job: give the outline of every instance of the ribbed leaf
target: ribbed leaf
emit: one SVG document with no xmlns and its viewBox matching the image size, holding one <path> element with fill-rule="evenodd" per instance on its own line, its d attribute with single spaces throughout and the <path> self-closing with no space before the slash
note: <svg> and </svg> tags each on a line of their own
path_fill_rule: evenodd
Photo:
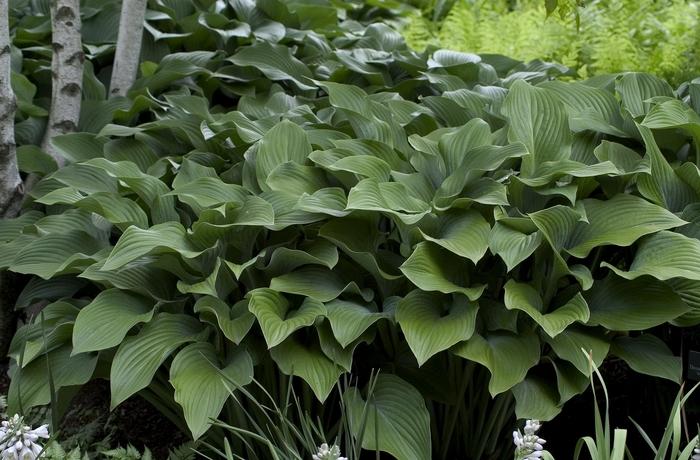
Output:
<svg viewBox="0 0 700 460">
<path fill-rule="evenodd" d="M 572 363 L 578 371 L 585 375 L 590 376 L 591 371 L 588 356 L 583 353 L 582 350 L 592 355 L 593 364 L 595 368 L 599 367 L 607 355 L 610 347 L 609 339 L 605 337 L 601 330 L 594 328 L 576 326 L 572 326 L 553 338 L 546 338 L 547 343 L 551 346 L 554 352 L 561 358 Z"/>
<path fill-rule="evenodd" d="M 467 262 L 455 256 L 436 245 L 426 242 L 422 242 L 417 245 L 409 258 L 401 265 L 400 269 L 411 282 L 421 289 L 427 291 L 438 291 L 446 294 L 453 293 L 459 293 L 463 294 L 473 301 L 479 298 L 485 287 L 482 285 L 470 287 L 465 287 L 468 283 L 466 277 L 468 270 Z"/>
<path fill-rule="evenodd" d="M 252 291 L 248 296 L 249 300 L 249 310 L 255 315 L 257 319 L 269 348 L 275 347 L 281 343 L 295 331 L 303 327 L 307 327 L 313 324 L 316 318 L 325 314 L 325 307 L 320 301 L 310 298 L 306 298 L 298 309 L 292 310 L 292 306 L 288 300 L 273 288 L 269 289 L 264 288 Z"/>
<path fill-rule="evenodd" d="M 523 233 L 500 222 L 496 222 L 489 235 L 489 248 L 491 252 L 500 257 L 506 265 L 508 271 L 510 271 L 527 258 L 539 247 L 542 241 L 542 235 L 538 230 L 529 234 Z"/>
<path fill-rule="evenodd" d="M 645 115 L 648 111 L 651 105 L 647 100 L 657 96 L 673 96 L 673 91 L 669 84 L 653 75 L 635 72 L 629 72 L 616 82 L 615 87 L 621 98 L 623 108 L 627 109 L 634 118 Z"/>
<path fill-rule="evenodd" d="M 197 340 L 201 330 L 201 323 L 191 316 L 179 314 L 160 313 L 137 334 L 128 338 L 122 342 L 113 359 L 110 375 L 111 399 L 111 408 L 115 407 L 134 394 L 148 386 L 157 370 L 167 357 L 183 344 Z"/>
<path fill-rule="evenodd" d="M 255 317 L 249 310 L 247 300 L 238 302 L 231 307 L 222 300 L 212 296 L 202 296 L 195 304 L 193 308 L 195 312 L 200 312 L 202 318 L 206 318 L 210 315 L 214 317 L 213 322 L 218 325 L 224 336 L 237 345 L 243 340 L 250 330 L 255 322 Z"/>
<path fill-rule="evenodd" d="M 469 339 L 474 331 L 478 306 L 462 296 L 456 296 L 452 299 L 443 295 L 414 290 L 405 297 L 398 303 L 395 315 L 397 321 L 410 347 L 420 366 L 437 353 L 445 350 L 458 343 Z"/>
<path fill-rule="evenodd" d="M 568 118 L 565 107 L 558 97 L 553 93 L 544 89 L 533 87 L 521 80 L 517 80 L 511 87 L 503 104 L 502 111 L 509 121 L 509 128 L 508 137 L 511 142 L 522 142 L 530 152 L 530 156 L 524 158 L 522 168 L 523 175 L 527 177 L 534 175 L 539 166 L 544 162 L 563 160 L 569 158 L 571 146 L 571 136 L 568 126 Z"/>
<path fill-rule="evenodd" d="M 73 331 L 73 354 L 106 349 L 119 345 L 131 328 L 140 323 L 150 321 L 153 315 L 153 302 L 149 299 L 116 289 L 109 289 L 99 293 L 92 302 L 81 310 L 76 319 Z"/>
<path fill-rule="evenodd" d="M 131 225 L 143 228 L 148 228 L 148 217 L 141 207 L 135 201 L 110 193 L 99 192 L 90 194 L 90 195 L 75 202 L 74 205 L 89 212 L 93 212 L 102 216 L 108 221 L 117 226 L 124 229 Z"/>
<path fill-rule="evenodd" d="M 428 204 L 412 195 L 404 184 L 396 182 L 378 182 L 374 179 L 364 179 L 350 190 L 347 203 L 347 209 L 385 212 L 395 216 L 405 223 L 410 225 L 419 221 L 429 210 Z"/>
<path fill-rule="evenodd" d="M 444 160 L 447 174 L 454 172 L 465 160 L 468 156 L 469 151 L 479 147 L 491 144 L 491 131 L 488 123 L 478 118 L 471 120 L 462 127 L 451 133 L 442 136 L 439 141 L 439 148 Z"/>
<path fill-rule="evenodd" d="M 459 344 L 451 349 L 453 353 L 466 359 L 480 363 L 490 371 L 489 391 L 492 396 L 502 393 L 523 381 L 529 369 L 538 363 L 540 359 L 540 344 L 536 335 L 529 332 L 516 334 L 504 331 L 494 331 L 484 335 L 476 334 L 467 341 Z"/>
<path fill-rule="evenodd" d="M 148 229 L 140 229 L 136 227 L 130 227 L 123 234 L 109 255 L 102 270 L 112 270 L 117 269 L 142 256 L 148 254 L 174 252 L 182 254 L 186 257 L 192 257 L 198 255 L 187 240 L 185 229 L 178 223 L 171 222 L 156 225 Z"/>
<path fill-rule="evenodd" d="M 273 359 L 283 373 L 300 377 L 309 385 L 319 401 L 324 402 L 337 383 L 339 378 L 344 372 L 342 368 L 325 356 L 318 346 L 307 347 L 299 343 L 292 337 L 278 346 L 271 349 L 270 353 Z"/>
<path fill-rule="evenodd" d="M 371 301 L 374 293 L 369 289 L 362 289 L 353 281 L 348 282 L 343 280 L 337 273 L 322 267 L 313 266 L 309 266 L 274 278 L 270 282 L 270 288 L 277 291 L 287 293 L 301 295 L 323 302 L 327 302 L 337 298 L 340 294 L 345 292 L 360 295 L 367 301 Z"/>
<path fill-rule="evenodd" d="M 611 330 L 622 331 L 645 330 L 663 324 L 676 318 L 689 311 L 690 307 L 667 285 L 650 277 L 643 277 L 630 281 L 611 275 L 603 280 L 595 282 L 592 289 L 586 292 L 585 297 L 590 309 L 590 324 L 599 325 Z"/>
<path fill-rule="evenodd" d="M 290 48 L 286 46 L 273 44 L 267 41 L 258 41 L 254 45 L 240 48 L 238 52 L 228 59 L 236 65 L 244 67 L 249 66 L 254 67 L 261 71 L 266 77 L 273 81 L 286 80 L 291 80 L 301 90 L 313 89 L 313 86 L 304 83 L 305 79 L 311 77 L 311 73 L 306 65 L 293 56 Z"/>
<path fill-rule="evenodd" d="M 13 413 L 19 413 L 21 408 L 26 410 L 32 407 L 51 404 L 51 389 L 49 379 L 49 366 L 55 390 L 69 386 L 85 384 L 91 378 L 97 362 L 97 354 L 85 353 L 71 356 L 71 346 L 64 346 L 48 353 L 46 359 L 37 359 L 21 369 L 17 368 L 12 376 L 8 393 L 8 405 L 7 410 Z"/>
<path fill-rule="evenodd" d="M 506 283 L 504 301 L 507 308 L 523 311 L 542 327 L 550 337 L 555 337 L 576 321 L 584 323 L 589 320 L 589 307 L 580 292 L 575 295 L 565 304 L 548 312 L 544 311 L 545 307 L 540 296 L 534 288 L 528 284 L 517 282 L 511 279 Z"/>
<path fill-rule="evenodd" d="M 350 429 L 355 437 L 362 439 L 362 448 L 369 450 L 377 450 L 389 453 L 399 460 L 423 460 L 431 457 L 430 418 L 422 395 L 408 383 L 394 375 L 380 373 L 377 377 L 376 384 L 369 400 L 365 401 L 357 388 L 353 387 L 347 390 L 343 396 L 347 407 Z M 361 433 L 361 427 L 365 427 Z"/>
<path fill-rule="evenodd" d="M 490 227 L 487 221 L 477 212 L 470 210 L 457 210 L 446 213 L 440 217 L 434 232 L 420 231 L 425 239 L 441 246 L 453 253 L 477 263 L 484 255 L 488 247 L 488 239 Z"/>
<path fill-rule="evenodd" d="M 229 396 L 229 389 L 235 389 L 235 386 L 245 386 L 253 380 L 253 363 L 251 358 L 245 350 L 240 349 L 236 350 L 227 362 L 222 365 L 214 347 L 206 342 L 197 342 L 189 345 L 182 349 L 174 358 L 170 370 L 170 381 L 175 390 L 174 400 L 182 407 L 185 419 L 195 441 L 208 430 L 211 424 L 211 419 L 217 418 Z"/>
<path fill-rule="evenodd" d="M 681 383 L 682 373 L 682 365 L 681 358 L 674 355 L 665 343 L 656 337 L 650 334 L 644 334 L 636 337 L 622 336 L 615 338 L 612 344 L 611 353 L 622 359 L 634 370 L 641 373 L 667 379 L 677 383 Z"/>
<path fill-rule="evenodd" d="M 344 348 L 356 340 L 361 336 L 375 323 L 383 318 L 387 318 L 390 316 L 385 312 L 378 312 L 375 304 L 364 305 L 359 303 L 337 299 L 324 304 L 327 312 L 326 315 L 332 329 L 333 335 L 340 345 Z"/>
<path fill-rule="evenodd" d="M 18 273 L 33 274 L 46 279 L 59 274 L 81 272 L 80 268 L 91 264 L 99 257 L 95 254 L 106 246 L 104 242 L 97 240 L 81 230 L 71 230 L 64 233 L 49 233 L 33 240 L 17 252 L 9 269 Z"/>
<path fill-rule="evenodd" d="M 593 248 L 605 245 L 628 246 L 644 235 L 684 225 L 685 222 L 663 208 L 632 195 L 620 194 L 607 201 L 588 199 L 581 201 L 586 216 L 577 215 L 573 209 L 557 206 L 530 214 L 531 219 L 550 241 L 557 250 L 563 249 L 575 257 L 585 258 Z"/>
<path fill-rule="evenodd" d="M 623 271 L 605 262 L 601 265 L 608 267 L 620 276 L 632 280 L 644 275 L 649 275 L 660 280 L 667 280 L 671 278 L 683 278 L 693 280 L 700 280 L 700 240 L 677 233 L 666 231 L 662 231 L 648 237 L 641 242 L 628 271 Z"/>
<path fill-rule="evenodd" d="M 611 352 L 616 356 L 623 359 L 632 369 L 643 374 L 651 375 L 670 380 L 677 383 L 681 382 L 682 367 L 681 358 L 674 355 L 665 343 L 651 334 L 644 334 L 636 337 L 616 337 L 612 344 Z"/>
<path fill-rule="evenodd" d="M 689 204 L 698 202 L 698 192 L 680 178 L 668 162 L 660 150 L 650 129 L 638 124 L 637 127 L 644 141 L 646 148 L 646 155 L 649 159 L 652 173 L 648 175 L 639 175 L 637 179 L 639 191 L 643 196 L 673 212 L 680 212 Z"/>
<path fill-rule="evenodd" d="M 265 134 L 258 144 L 258 150 L 255 160 L 258 182 L 261 187 L 267 187 L 266 181 L 268 177 L 277 166 L 285 162 L 290 161 L 303 165 L 312 149 L 305 131 L 297 125 L 289 121 L 285 120 L 275 126 Z"/>
<path fill-rule="evenodd" d="M 528 376 L 524 381 L 517 385 L 512 389 L 516 402 L 515 407 L 515 414 L 518 419 L 533 419 L 545 421 L 553 419 L 561 410 L 559 403 L 559 397 L 556 390 L 550 382 L 538 376 Z"/>
<path fill-rule="evenodd" d="M 213 177 L 201 177 L 190 182 L 178 186 L 168 194 L 177 196 L 180 201 L 189 205 L 196 210 L 230 202 L 242 204 L 247 193 L 244 188 L 238 185 L 224 183 L 221 179 Z"/>
</svg>

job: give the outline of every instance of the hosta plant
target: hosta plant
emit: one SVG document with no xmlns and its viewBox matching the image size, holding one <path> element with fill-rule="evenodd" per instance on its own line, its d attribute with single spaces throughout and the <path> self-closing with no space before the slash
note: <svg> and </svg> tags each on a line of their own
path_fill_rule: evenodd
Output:
<svg viewBox="0 0 700 460">
<path fill-rule="evenodd" d="M 568 69 L 539 61 L 524 63 L 500 56 L 480 56 L 443 50 L 420 54 L 409 50 L 398 33 L 383 23 L 373 23 L 381 9 L 334 2 L 263 2 L 156 4 L 147 13 L 159 42 L 175 51 L 156 63 L 145 61 L 129 97 L 110 99 L 80 132 L 57 137 L 53 142 L 68 163 L 57 171 L 26 137 L 24 170 L 43 174 L 19 218 L 0 222 L 0 267 L 30 277 L 16 307 L 39 313 L 18 331 L 9 350 L 14 363 L 9 398 L 10 412 L 68 399 L 89 379 L 110 379 L 112 408 L 138 393 L 196 438 L 222 439 L 211 419 L 240 411 L 226 381 L 243 388 L 256 378 L 278 389 L 289 375 L 299 378 L 308 408 L 343 397 L 351 430 L 359 433 L 363 414 L 368 414 L 361 446 L 403 459 L 509 457 L 511 417 L 549 420 L 588 386 L 591 369 L 579 349 L 591 350 L 596 367 L 611 353 L 638 371 L 679 382 L 681 361 L 649 330 L 663 324 L 690 325 L 698 323 L 699 262 L 698 84 L 690 82 L 676 92 L 664 81 L 644 73 L 623 73 L 568 84 L 554 79 Z M 358 383 L 341 394 L 333 390 L 341 376 L 352 371 Z M 376 369 L 381 371 L 369 398 L 364 384 Z M 183 41 L 183 34 L 197 35 L 198 41 Z M 334 424 L 331 411 L 323 423 Z"/>
</svg>

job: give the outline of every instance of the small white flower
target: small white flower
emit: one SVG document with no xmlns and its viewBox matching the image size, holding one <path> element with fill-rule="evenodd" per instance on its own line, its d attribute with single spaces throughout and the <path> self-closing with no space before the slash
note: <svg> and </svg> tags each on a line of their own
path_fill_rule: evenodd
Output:
<svg viewBox="0 0 700 460">
<path fill-rule="evenodd" d="M 323 443 L 318 449 L 318 453 L 312 456 L 313 460 L 347 460 L 347 457 L 340 457 L 340 450 L 338 446 L 334 445 L 330 447 L 327 443 Z"/>
<path fill-rule="evenodd" d="M 38 442 L 39 438 L 49 439 L 48 425 L 43 425 L 36 429 L 32 429 L 29 425 L 24 425 L 22 417 L 16 414 L 8 420 L 4 421 L 0 424 L 0 460 L 36 460 L 41 452 L 43 448 Z"/>
<path fill-rule="evenodd" d="M 544 454 L 543 446 L 546 442 L 545 440 L 538 437 L 536 433 L 541 427 L 540 421 L 535 420 L 527 420 L 522 433 L 518 430 L 513 432 L 513 439 L 516 447 L 515 454 L 515 460 L 536 460 L 541 458 Z"/>
</svg>

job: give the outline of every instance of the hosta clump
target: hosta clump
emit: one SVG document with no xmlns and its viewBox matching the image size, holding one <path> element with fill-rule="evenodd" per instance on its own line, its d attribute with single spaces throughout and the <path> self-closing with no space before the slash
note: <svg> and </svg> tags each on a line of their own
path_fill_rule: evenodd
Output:
<svg viewBox="0 0 700 460">
<path fill-rule="evenodd" d="M 539 62 L 526 64 L 498 56 L 478 56 L 441 50 L 422 55 L 408 50 L 398 34 L 382 23 L 363 24 L 372 11 L 339 11 L 335 5 L 267 2 L 197 5 L 195 28 L 220 14 L 238 26 L 219 51 L 173 52 L 156 66 L 144 65 L 142 78 L 99 127 L 54 140 L 69 165 L 49 174 L 31 190 L 33 201 L 18 219 L 0 222 L 0 267 L 33 276 L 17 301 L 17 308 L 47 304 L 14 338 L 10 353 L 16 364 L 9 393 L 10 411 L 46 404 L 94 378 L 109 378 L 113 408 L 138 393 L 159 405 L 177 422 L 180 412 L 193 438 L 203 437 L 215 417 L 233 413 L 231 392 L 272 369 L 301 378 L 319 401 L 327 400 L 342 375 L 352 371 L 361 383 L 376 368 L 382 369 L 370 399 L 359 384 L 343 393 L 351 430 L 361 432 L 361 414 L 370 410 L 361 446 L 384 451 L 401 459 L 430 458 L 432 451 L 461 458 L 508 457 L 509 417 L 551 419 L 570 398 L 587 388 L 591 368 L 579 349 L 590 350 L 596 367 L 611 353 L 637 370 L 678 382 L 681 365 L 665 344 L 646 330 L 665 324 L 697 324 L 700 250 L 698 223 L 697 84 L 690 82 L 677 94 L 666 82 L 645 74 L 629 73 L 570 83 L 551 80 L 566 69 Z M 310 8 L 320 13 L 308 25 L 303 19 Z M 431 443 L 430 423 L 440 431 Z M 174 36 L 162 38 L 178 50 Z"/>
</svg>

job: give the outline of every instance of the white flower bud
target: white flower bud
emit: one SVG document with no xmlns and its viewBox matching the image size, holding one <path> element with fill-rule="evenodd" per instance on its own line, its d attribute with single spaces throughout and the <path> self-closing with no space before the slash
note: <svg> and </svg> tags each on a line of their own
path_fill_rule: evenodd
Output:
<svg viewBox="0 0 700 460">
<path fill-rule="evenodd" d="M 48 425 L 43 425 L 36 429 L 32 429 L 30 426 L 24 425 L 23 418 L 18 415 L 14 415 L 13 417 L 1 423 L 0 432 L 0 458 L 3 460 L 36 460 L 43 448 L 37 442 L 40 438 L 49 439 Z"/>
<path fill-rule="evenodd" d="M 545 440 L 539 437 L 536 433 L 541 427 L 541 423 L 536 420 L 527 420 L 522 433 L 518 430 L 513 432 L 513 440 L 516 447 L 515 456 L 516 460 L 536 460 L 542 458 L 544 454 L 543 446 L 546 442 Z"/>
<path fill-rule="evenodd" d="M 314 455 L 312 457 L 313 460 L 347 460 L 347 457 L 340 457 L 340 448 L 336 445 L 329 447 L 328 443 L 324 443 L 318 448 L 318 452 Z"/>
</svg>

